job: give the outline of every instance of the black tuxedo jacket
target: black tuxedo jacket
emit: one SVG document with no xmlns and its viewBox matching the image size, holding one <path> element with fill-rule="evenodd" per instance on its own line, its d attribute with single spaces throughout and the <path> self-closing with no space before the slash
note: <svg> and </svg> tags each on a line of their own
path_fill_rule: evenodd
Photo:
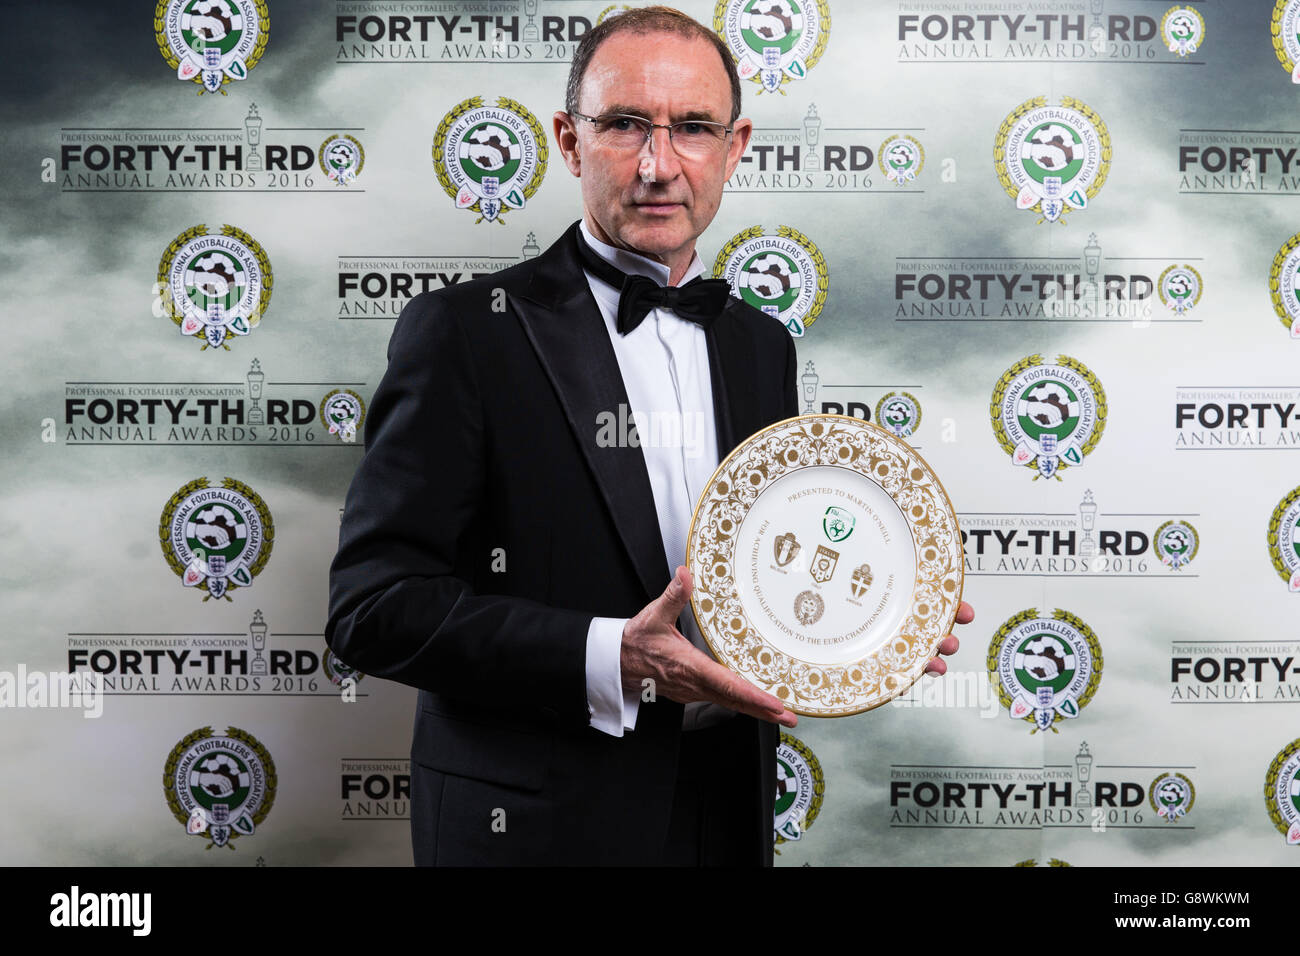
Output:
<svg viewBox="0 0 1300 956">
<path fill-rule="evenodd" d="M 641 704 L 636 729 L 618 739 L 589 727 L 585 672 L 586 637 L 592 616 L 631 617 L 663 591 L 684 555 L 665 556 L 645 460 L 639 447 L 599 447 L 597 416 L 629 403 L 609 337 L 574 250 L 574 226 L 544 254 L 494 275 L 413 298 L 400 315 L 389 343 L 389 367 L 374 395 L 365 425 L 366 451 L 349 491 L 331 577 L 327 642 L 340 658 L 366 673 L 419 688 L 412 749 L 412 824 L 416 861 L 444 864 L 652 862 L 667 833 L 683 706 L 663 698 Z M 707 333 L 720 455 L 771 422 L 797 414 L 796 351 L 782 324 L 734 298 Z M 741 715 L 752 727 L 753 806 L 735 809 L 754 818 L 754 865 L 771 863 L 777 727 Z"/>
</svg>

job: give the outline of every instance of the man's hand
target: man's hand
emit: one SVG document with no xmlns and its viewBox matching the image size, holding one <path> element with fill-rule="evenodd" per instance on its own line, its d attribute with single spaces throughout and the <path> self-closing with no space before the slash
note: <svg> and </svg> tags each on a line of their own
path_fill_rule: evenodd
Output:
<svg viewBox="0 0 1300 956">
<path fill-rule="evenodd" d="M 681 703 L 709 701 L 763 720 L 793 728 L 798 718 L 777 698 L 758 689 L 693 646 L 674 625 L 689 601 L 692 588 L 690 572 L 680 565 L 664 593 L 628 622 L 624 629 L 620 656 L 623 685 L 626 689 L 639 690 L 647 676 L 655 682 L 655 693 Z"/>
<path fill-rule="evenodd" d="M 941 641 L 938 648 L 940 654 L 946 656 L 954 654 L 959 649 L 959 639 L 951 634 Z M 974 618 L 974 612 L 972 606 L 963 601 L 959 606 L 956 616 L 956 624 L 969 624 Z M 927 662 L 925 673 L 935 676 L 940 676 L 946 673 L 947 666 L 945 662 L 936 657 Z"/>
</svg>

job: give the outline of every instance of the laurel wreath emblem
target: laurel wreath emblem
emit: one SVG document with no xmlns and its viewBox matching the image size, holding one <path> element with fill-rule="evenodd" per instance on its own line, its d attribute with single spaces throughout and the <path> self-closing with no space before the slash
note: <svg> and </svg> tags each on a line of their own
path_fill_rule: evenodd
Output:
<svg viewBox="0 0 1300 956">
<path fill-rule="evenodd" d="M 1042 353 L 1035 353 L 1017 362 L 1001 376 L 994 389 L 989 408 L 992 425 L 999 444 L 1008 455 L 1014 455 L 1016 447 L 1002 420 L 1002 405 L 1007 390 L 1019 374 L 1033 367 L 1044 364 Z M 1082 363 L 1072 357 L 1062 354 L 1057 357 L 1056 366 L 1073 370 L 1082 376 L 1094 395 L 1096 421 L 1094 429 L 1081 448 L 1081 454 L 1085 457 L 1094 450 L 1104 431 L 1108 412 L 1108 406 L 1104 390 L 1096 376 Z M 1057 466 L 1058 473 L 1072 467 L 1062 459 Z M 1035 459 L 1031 459 L 1023 467 L 1036 470 Z M 1038 480 L 1041 474 L 1035 474 L 1034 480 Z"/>
<path fill-rule="evenodd" d="M 806 235 L 792 227 L 782 225 L 777 228 L 776 236 L 790 240 L 803 248 L 813 263 L 817 278 L 816 292 L 806 314 L 800 318 L 806 330 L 811 326 L 822 310 L 828 296 L 829 274 L 825 258 L 816 244 Z M 718 278 L 722 277 L 728 260 L 738 249 L 751 240 L 764 237 L 766 233 L 760 224 L 746 228 L 734 236 L 722 247 L 715 260 L 713 267 L 713 275 Z"/>
<path fill-rule="evenodd" d="M 831 16 L 828 0 L 815 0 L 817 8 L 820 28 L 817 39 L 804 63 L 809 70 L 818 63 L 824 53 L 828 43 L 831 24 Z M 726 45 L 725 25 L 727 8 L 737 0 L 719 0 L 714 9 L 713 30 Z M 759 86 L 756 95 L 760 96 L 768 90 L 763 87 L 760 74 L 756 73 L 748 79 Z M 789 80 L 788 76 L 783 75 L 779 92 L 783 95 L 787 94 L 785 86 Z M 737 59 L 735 52 L 731 51 L 733 60 Z"/>
<path fill-rule="evenodd" d="M 990 681 L 998 696 L 1001 705 L 1009 710 L 1014 702 L 1012 695 L 1004 685 L 999 674 L 999 659 L 1002 647 L 1013 631 L 1021 625 L 1040 618 L 1037 608 L 1030 608 L 1015 614 L 997 629 L 990 644 L 986 659 L 986 666 Z M 1080 713 L 1093 698 L 1099 686 L 1104 662 L 1100 643 L 1092 629 L 1083 620 L 1067 611 L 1058 608 L 1053 611 L 1052 619 L 1062 621 L 1075 629 L 1088 645 L 1092 665 L 1088 683 L 1077 701 Z M 1031 735 L 1039 732 L 1034 716 L 1031 712 L 1021 719 L 1033 725 Z M 1054 710 L 1051 728 L 1053 733 L 1059 733 L 1056 723 L 1063 718 Z"/>
<path fill-rule="evenodd" d="M 1020 193 L 1008 171 L 1006 146 L 1011 131 L 1023 116 L 1036 109 L 1047 106 L 1046 97 L 1038 96 L 1027 100 L 1015 108 L 1002 122 L 995 137 L 994 162 L 999 182 L 1010 197 L 1016 199 Z M 1086 189 L 1086 194 L 1089 200 L 1095 197 L 1107 179 L 1113 150 L 1107 126 L 1099 115 L 1082 101 L 1065 95 L 1061 100 L 1061 108 L 1074 110 L 1084 117 L 1097 132 L 1101 149 L 1099 168 L 1096 176 Z M 1041 201 L 1028 208 L 1041 212 Z M 1058 221 L 1064 225 L 1065 220 L 1063 215 Z M 1044 222 L 1045 218 L 1040 216 L 1038 223 Z"/>
<path fill-rule="evenodd" d="M 176 256 L 187 243 L 199 237 L 208 235 L 207 225 L 201 224 L 184 231 L 166 247 L 158 265 L 157 281 L 162 310 L 179 329 L 184 319 L 184 310 L 174 299 L 170 290 L 170 272 Z M 220 234 L 238 240 L 252 253 L 258 262 L 261 275 L 261 289 L 257 303 L 252 313 L 247 318 L 250 329 L 258 326 L 270 302 L 274 282 L 270 260 L 261 246 L 251 235 L 235 226 L 223 224 Z M 201 351 L 206 351 L 210 346 L 201 329 L 190 336 L 201 340 Z M 224 351 L 231 351 L 227 341 L 236 334 L 227 328 L 221 344 Z"/>
<path fill-rule="evenodd" d="M 183 825 L 188 823 L 189 815 L 184 809 L 173 785 L 177 766 L 186 752 L 197 743 L 214 736 L 212 728 L 208 725 L 184 737 L 170 752 L 164 766 L 163 785 L 165 800 L 175 819 Z M 277 777 L 275 765 L 269 753 L 258 740 L 250 734 L 230 725 L 224 736 L 243 743 L 253 751 L 263 767 L 264 779 L 264 798 L 251 817 L 255 826 L 260 826 L 269 813 L 274 802 L 277 788 Z M 226 846 L 233 850 L 235 841 L 241 834 L 232 828 Z M 204 850 L 211 850 L 215 844 L 210 839 Z M 205 834 L 194 834 L 201 837 Z"/>
<path fill-rule="evenodd" d="M 1265 798 L 1270 818 L 1278 830 L 1285 835 L 1289 833 L 1289 826 L 1282 812 L 1281 806 L 1274 800 L 1278 779 L 1284 766 L 1289 759 L 1300 750 L 1300 737 L 1286 746 L 1272 761 L 1267 771 L 1264 789 Z"/>
<path fill-rule="evenodd" d="M 181 62 L 167 41 L 165 24 L 166 12 L 174 0 L 158 0 L 154 15 L 154 30 L 156 43 L 160 52 L 171 69 L 177 71 Z M 262 57 L 269 37 L 269 10 L 266 0 L 252 0 L 257 9 L 259 34 L 253 48 L 245 62 L 246 67 L 250 72 Z M 199 84 L 197 95 L 203 95 L 206 91 L 201 73 L 192 78 L 192 82 Z M 223 73 L 221 92 L 223 96 L 228 94 L 226 86 L 232 79 Z"/>
<path fill-rule="evenodd" d="M 808 767 L 812 778 L 813 790 L 810 804 L 799 825 L 801 833 L 809 829 L 821 810 L 825 791 L 825 778 L 823 768 L 809 747 L 801 741 L 783 731 L 780 736 L 780 742 L 798 753 Z M 776 835 L 775 845 L 779 846 L 790 841 L 778 831 Z M 779 856 L 780 850 L 774 850 Z"/>
<path fill-rule="evenodd" d="M 168 501 L 162 512 L 158 530 L 160 546 L 167 564 L 178 577 L 183 577 L 186 567 L 171 546 L 170 528 L 177 509 L 193 493 L 210 487 L 207 477 L 201 477 L 183 485 Z M 258 513 L 262 523 L 262 545 L 257 556 L 248 569 L 250 576 L 255 577 L 260 574 L 269 559 L 274 542 L 274 527 L 269 509 L 262 498 L 249 485 L 227 476 L 220 487 L 233 491 L 246 499 Z M 226 600 L 231 601 L 230 593 L 241 586 L 231 581 L 227 586 Z M 200 590 L 209 591 L 206 579 L 194 586 Z M 212 596 L 206 593 L 202 601 L 207 602 Z"/>
<path fill-rule="evenodd" d="M 1294 503 L 1300 499 L 1300 486 L 1282 498 L 1272 513 L 1267 534 L 1267 541 L 1273 566 L 1283 580 L 1289 583 L 1291 578 L 1291 573 L 1286 566 L 1280 544 L 1281 524 L 1284 516 Z"/>
<path fill-rule="evenodd" d="M 431 152 L 437 178 L 445 193 L 454 200 L 459 193 L 443 161 L 446 142 L 453 124 L 462 116 L 485 105 L 482 96 L 475 96 L 458 103 L 443 118 L 436 130 Z M 546 133 L 532 113 L 518 101 L 503 96 L 498 98 L 495 105 L 501 109 L 514 114 L 523 120 L 533 134 L 537 152 L 533 175 L 521 189 L 526 200 L 536 193 L 544 176 L 549 155 L 549 146 Z M 480 214 L 475 224 L 483 221 L 480 199 L 467 209 Z M 505 225 L 505 215 L 510 209 L 503 203 L 495 221 Z"/>
</svg>

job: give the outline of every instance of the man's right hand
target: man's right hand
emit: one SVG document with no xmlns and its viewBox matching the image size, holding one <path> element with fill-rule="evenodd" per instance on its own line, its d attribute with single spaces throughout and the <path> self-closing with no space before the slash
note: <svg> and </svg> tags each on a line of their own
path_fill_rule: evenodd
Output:
<svg viewBox="0 0 1300 956">
<path fill-rule="evenodd" d="M 797 725 L 797 718 L 778 698 L 760 690 L 694 647 L 676 627 L 676 621 L 689 602 L 692 586 L 690 572 L 680 565 L 664 593 L 627 622 L 623 632 L 620 659 L 623 684 L 626 689 L 639 691 L 645 678 L 654 680 L 655 693 L 681 703 L 709 701 L 756 718 L 790 727 Z"/>
</svg>

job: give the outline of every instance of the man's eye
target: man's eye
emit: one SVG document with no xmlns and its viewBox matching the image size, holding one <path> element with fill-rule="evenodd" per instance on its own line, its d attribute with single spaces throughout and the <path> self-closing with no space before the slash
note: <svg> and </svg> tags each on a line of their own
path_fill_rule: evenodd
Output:
<svg viewBox="0 0 1300 956">
<path fill-rule="evenodd" d="M 612 117 L 606 121 L 608 128 L 614 131 L 621 132 L 627 132 L 634 129 L 639 125 L 633 120 L 626 117 Z"/>
<path fill-rule="evenodd" d="M 711 132 L 710 128 L 702 123 L 688 122 L 677 125 L 680 132 L 692 137 L 707 134 Z"/>
</svg>

